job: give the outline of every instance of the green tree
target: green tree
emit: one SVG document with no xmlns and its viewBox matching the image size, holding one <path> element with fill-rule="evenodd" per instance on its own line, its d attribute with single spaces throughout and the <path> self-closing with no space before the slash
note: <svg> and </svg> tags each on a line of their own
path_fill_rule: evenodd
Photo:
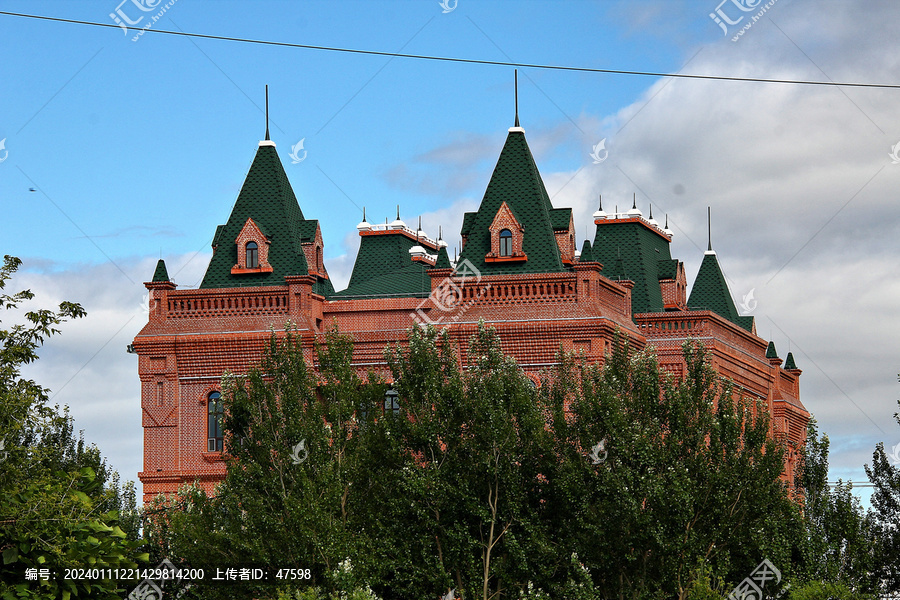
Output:
<svg viewBox="0 0 900 600">
<path fill-rule="evenodd" d="M 873 517 L 864 511 L 859 500 L 852 492 L 852 484 L 839 482 L 833 489 L 827 484 L 829 443 L 827 435 L 819 436 L 816 420 L 811 419 L 808 426 L 807 440 L 801 456 L 798 485 L 803 495 L 805 536 L 801 548 L 799 576 L 802 580 L 823 585 L 840 585 L 855 593 L 873 593 L 877 588 L 877 581 L 873 576 L 877 562 L 875 549 L 878 543 L 878 532 Z"/>
<path fill-rule="evenodd" d="M 893 448 L 890 455 L 886 453 L 883 442 L 878 444 L 873 454 L 873 466 L 865 465 L 866 474 L 874 487 L 871 502 L 880 539 L 874 550 L 877 556 L 877 575 L 882 593 L 900 593 L 900 438 Z M 900 412 L 894 414 L 894 418 L 900 426 Z"/>
<path fill-rule="evenodd" d="M 625 343 L 616 343 L 603 368 L 573 360 L 563 361 L 557 375 L 544 386 L 553 408 L 552 426 L 560 460 L 548 491 L 552 531 L 559 533 L 559 544 L 568 543 L 589 569 L 597 589 L 607 598 L 686 597 L 698 575 L 736 583 L 751 573 L 764 557 L 789 571 L 793 519 L 797 516 L 780 478 L 784 454 L 779 442 L 770 438 L 766 407 L 748 401 L 712 370 L 701 346 L 689 343 L 682 348 L 687 366 L 682 380 L 660 372 L 652 349 L 633 354 Z M 708 566 L 708 573 L 696 570 L 697 562 Z"/>
<path fill-rule="evenodd" d="M 226 477 L 211 498 L 197 486 L 184 489 L 155 515 L 156 530 L 148 535 L 166 553 L 194 567 L 205 567 L 210 572 L 223 565 L 260 565 L 307 570 L 309 578 L 297 581 L 297 589 L 318 586 L 334 591 L 340 574 L 337 566 L 365 542 L 348 528 L 351 487 L 350 472 L 354 446 L 358 444 L 356 413 L 367 392 L 351 365 L 352 342 L 330 331 L 324 345 L 315 348 L 316 372 L 306 360 L 300 338 L 289 331 L 283 335 L 273 334 L 262 364 L 244 376 L 228 375 L 223 379 L 227 465 Z M 205 597 L 239 597 L 237 589 L 204 589 Z M 266 591 L 246 585 L 239 593 L 249 597 Z"/>
<path fill-rule="evenodd" d="M 64 578 L 66 568 L 101 568 L 134 567 L 143 556 L 138 549 L 133 487 L 120 488 L 117 475 L 110 472 L 96 447 L 86 447 L 82 439 L 75 441 L 71 417 L 66 412 L 47 405 L 47 391 L 34 381 L 25 379 L 20 374 L 21 367 L 38 359 L 37 350 L 47 338 L 59 333 L 58 326 L 65 321 L 86 314 L 79 304 L 64 301 L 56 311 L 44 309 L 26 312 L 22 323 L 0 330 L 0 442 L 0 549 L 0 596 L 6 600 L 16 598 L 68 598 L 72 596 L 99 598 L 120 598 L 123 591 L 116 581 Z M 22 262 L 18 259 L 5 255 L 0 272 L 0 308 L 13 309 L 34 297 L 28 290 L 12 294 L 1 293 Z M 25 581 L 25 568 L 47 569 L 53 575 L 47 580 Z M 124 525 L 132 533 L 130 538 L 120 525 Z M 124 507 L 128 515 L 119 513 Z"/>
<path fill-rule="evenodd" d="M 464 598 L 551 598 L 555 599 L 713 597 L 744 579 L 766 557 L 790 578 L 793 558 L 805 534 L 798 509 L 781 478 L 784 454 L 779 442 L 770 438 L 766 407 L 747 400 L 712 370 L 701 346 L 685 345 L 686 372 L 681 380 L 661 372 L 651 350 L 635 353 L 619 342 L 603 366 L 589 365 L 576 356 L 561 355 L 559 368 L 545 374 L 538 388 L 502 350 L 496 333 L 481 324 L 466 349 L 456 348 L 448 332 L 412 329 L 407 345 L 387 350 L 392 386 L 370 374 L 364 379 L 354 370 L 351 340 L 334 332 L 313 352 L 291 333 L 274 335 L 263 364 L 245 376 L 228 376 L 225 384 L 227 475 L 211 499 L 196 488 L 184 491 L 164 513 L 170 530 L 163 536 L 175 558 L 197 565 L 256 563 L 311 568 L 312 582 L 323 594 L 364 593 L 366 583 L 382 598 L 438 598 L 452 588 Z M 460 367 L 460 353 L 468 355 L 467 368 Z"/>
</svg>

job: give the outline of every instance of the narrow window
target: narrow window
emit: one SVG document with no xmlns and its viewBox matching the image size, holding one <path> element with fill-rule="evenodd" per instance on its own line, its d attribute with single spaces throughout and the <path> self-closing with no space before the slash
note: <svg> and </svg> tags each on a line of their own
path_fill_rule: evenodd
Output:
<svg viewBox="0 0 900 600">
<path fill-rule="evenodd" d="M 251 241 L 246 244 L 246 268 L 258 268 L 258 245 L 254 242 Z"/>
<path fill-rule="evenodd" d="M 500 245 L 499 250 L 500 256 L 512 256 L 512 232 L 508 229 L 503 229 L 499 235 L 499 239 Z"/>
<path fill-rule="evenodd" d="M 386 391 L 384 398 L 384 412 L 386 415 L 395 416 L 399 414 L 400 408 L 398 399 L 400 394 L 395 390 L 391 388 Z"/>
<path fill-rule="evenodd" d="M 224 439 L 222 427 L 223 407 L 221 400 L 221 394 L 217 391 L 209 393 L 207 402 L 208 412 L 208 452 L 222 452 Z"/>
</svg>

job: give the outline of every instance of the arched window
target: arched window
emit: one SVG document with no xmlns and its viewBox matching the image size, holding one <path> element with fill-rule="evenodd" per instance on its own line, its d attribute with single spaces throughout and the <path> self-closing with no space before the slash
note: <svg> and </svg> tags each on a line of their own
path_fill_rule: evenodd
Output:
<svg viewBox="0 0 900 600">
<path fill-rule="evenodd" d="M 258 245 L 254 242 L 251 241 L 246 244 L 246 268 L 258 268 L 259 265 L 258 260 Z"/>
<path fill-rule="evenodd" d="M 502 229 L 499 235 L 499 252 L 500 256 L 512 256 L 512 232 L 508 229 Z"/>
<path fill-rule="evenodd" d="M 322 262 L 321 253 L 322 251 L 320 246 L 316 246 L 316 254 L 315 261 L 316 259 L 315 269 L 317 273 L 321 273 L 323 269 L 322 268 Z"/>
<path fill-rule="evenodd" d="M 221 395 L 218 391 L 214 391 L 208 394 L 207 409 L 208 407 L 208 452 L 219 452 L 223 451 L 224 439 L 222 425 L 222 420 L 224 411 L 221 399 Z"/>
</svg>

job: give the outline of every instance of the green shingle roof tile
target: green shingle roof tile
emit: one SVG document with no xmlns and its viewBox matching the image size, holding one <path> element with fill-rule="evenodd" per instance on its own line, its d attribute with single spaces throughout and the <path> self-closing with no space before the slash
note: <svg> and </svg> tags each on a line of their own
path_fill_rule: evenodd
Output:
<svg viewBox="0 0 900 600">
<path fill-rule="evenodd" d="M 463 222 L 461 229 L 461 234 L 464 236 L 468 234 L 475 220 L 477 213 L 473 212 L 464 213 Z"/>
<path fill-rule="evenodd" d="M 262 145 L 258 148 L 228 221 L 223 225 L 218 226 L 214 238 L 215 251 L 200 287 L 205 288 L 245 287 L 273 285 L 283 285 L 285 276 L 308 274 L 308 267 L 301 244 L 302 239 L 311 229 L 314 235 L 316 222 L 305 220 L 274 145 Z M 236 240 L 248 218 L 252 219 L 269 239 L 268 262 L 273 268 L 273 272 L 235 275 L 231 274 L 231 268 L 238 262 Z M 329 283 L 318 286 L 323 290 L 332 289 Z"/>
<path fill-rule="evenodd" d="M 160 259 L 157 264 L 156 268 L 153 275 L 152 282 L 166 282 L 170 281 L 164 260 Z"/>
<path fill-rule="evenodd" d="M 595 260 L 593 254 L 591 246 L 590 241 L 586 239 L 583 244 L 579 261 L 582 262 L 591 262 Z"/>
<path fill-rule="evenodd" d="M 689 308 L 698 308 L 712 311 L 742 328 L 752 331 L 753 317 L 742 317 L 737 311 L 715 253 L 709 250 L 705 254 L 696 278 L 694 282 L 688 302 Z"/>
<path fill-rule="evenodd" d="M 766 354 L 766 358 L 768 359 L 779 358 L 775 347 L 774 342 L 770 341 L 767 348 Z"/>
<path fill-rule="evenodd" d="M 658 273 L 658 280 L 671 279 L 676 279 L 677 274 L 678 260 L 676 259 L 665 259 L 658 261 L 657 269 Z"/>
<path fill-rule="evenodd" d="M 443 246 L 439 249 L 436 262 L 433 268 L 438 269 L 448 269 L 452 268 L 446 246 Z"/>
<path fill-rule="evenodd" d="M 317 228 L 318 228 L 318 220 L 305 220 L 301 222 L 299 229 L 301 241 L 305 242 L 308 241 L 314 241 Z"/>
<path fill-rule="evenodd" d="M 510 131 L 500 155 L 478 211 L 471 217 L 464 217 L 463 234 L 469 236 L 460 255 L 460 260 L 468 260 L 484 274 L 515 274 L 567 271 L 561 260 L 559 248 L 556 242 L 550 214 L 554 210 L 522 131 Z M 504 201 L 510 207 L 523 229 L 523 251 L 527 256 L 527 261 L 487 263 L 484 259 L 491 249 L 489 228 Z"/>
<path fill-rule="evenodd" d="M 786 358 L 783 368 L 787 370 L 792 370 L 797 369 L 794 358 L 792 352 L 789 352 Z"/>
<path fill-rule="evenodd" d="M 362 236 L 360 246 L 348 286 L 345 290 L 332 294 L 335 299 L 343 297 L 395 297 L 399 296 L 414 297 L 427 297 L 431 291 L 431 279 L 427 272 L 429 267 L 426 263 L 411 260 L 409 249 L 416 245 L 416 241 L 399 233 L 391 234 L 369 235 Z"/>
<path fill-rule="evenodd" d="M 572 208 L 558 208 L 556 209 L 551 209 L 549 215 L 550 213 L 551 224 L 554 230 L 568 230 L 572 215 Z"/>
<path fill-rule="evenodd" d="M 632 290 L 632 313 L 660 312 L 664 310 L 662 296 L 659 282 L 661 265 L 668 269 L 666 265 L 672 261 L 668 241 L 638 221 L 600 223 L 597 227 L 592 252 L 595 260 L 607 265 L 605 275 L 611 279 L 624 278 L 632 280 L 635 284 Z M 619 262 L 623 263 L 621 267 L 616 266 Z"/>
</svg>

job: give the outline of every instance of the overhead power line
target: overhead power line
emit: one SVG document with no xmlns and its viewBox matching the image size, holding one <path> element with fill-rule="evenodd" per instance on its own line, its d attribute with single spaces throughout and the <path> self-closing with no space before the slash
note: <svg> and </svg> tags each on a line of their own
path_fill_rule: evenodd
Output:
<svg viewBox="0 0 900 600">
<path fill-rule="evenodd" d="M 195 38 L 325 51 L 378 56 L 483 65 L 594 73 L 724 81 L 770 83 L 841 87 L 900 89 L 900 84 L 887 84 L 856 82 L 848 82 L 740 77 L 627 70 L 621 69 L 606 69 L 572 66 L 485 60 L 380 51 L 283 42 L 158 29 L 146 29 L 121 25 L 4 11 L 0 11 L 2 15 L 65 23 L 117 29 L 125 28 L 132 31 Z"/>
</svg>

